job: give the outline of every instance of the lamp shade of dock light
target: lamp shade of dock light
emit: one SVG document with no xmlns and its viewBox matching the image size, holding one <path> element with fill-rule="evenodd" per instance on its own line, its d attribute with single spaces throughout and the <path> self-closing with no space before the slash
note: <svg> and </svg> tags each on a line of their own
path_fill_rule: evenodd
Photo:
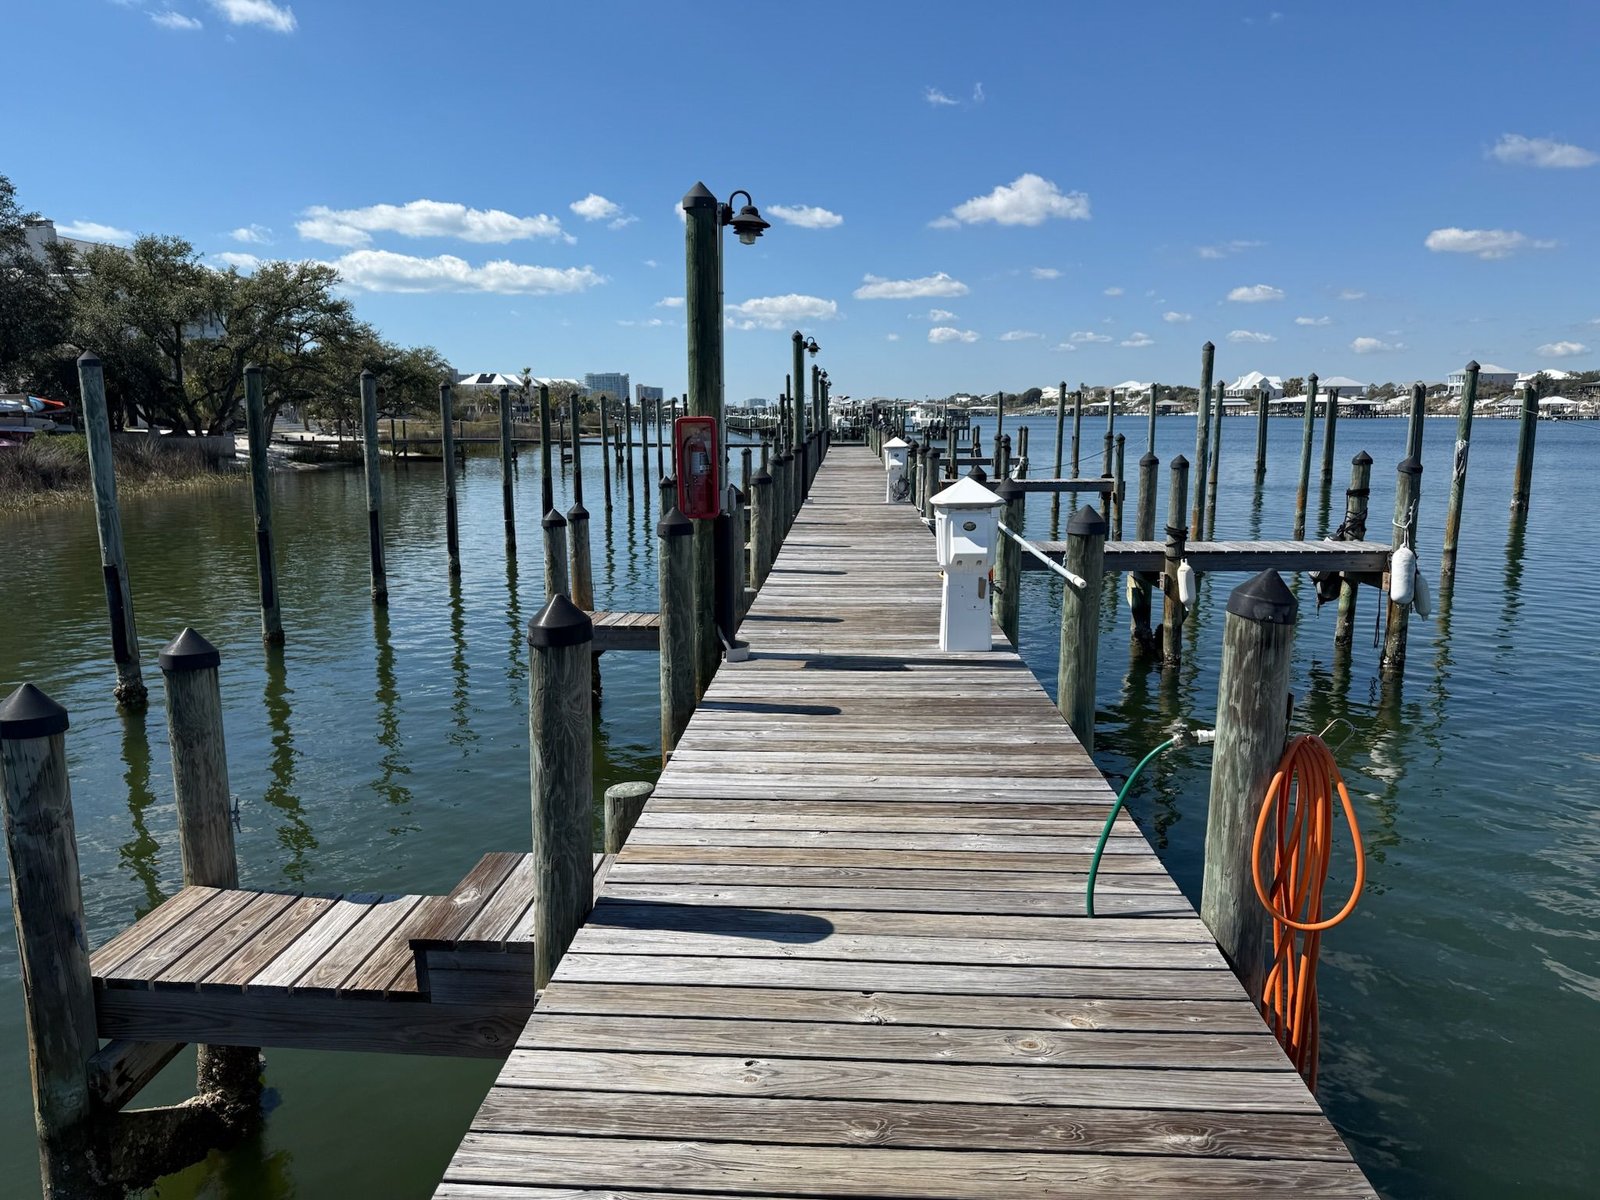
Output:
<svg viewBox="0 0 1600 1200">
<path fill-rule="evenodd" d="M 886 475 L 886 488 L 885 503 L 904 501 L 908 494 L 908 485 L 905 477 L 910 444 L 896 436 L 882 446 Z"/>
<path fill-rule="evenodd" d="M 932 496 L 931 503 L 935 513 L 936 554 L 943 575 L 939 649 L 946 651 L 986 651 L 992 648 L 990 574 L 996 558 L 1002 497 L 968 476 Z"/>
<path fill-rule="evenodd" d="M 748 192 L 740 190 L 733 193 L 729 199 L 729 203 L 722 205 L 722 223 L 731 227 L 742 244 L 751 245 L 771 226 L 760 214 Z M 747 201 L 735 214 L 732 209 L 732 200 L 742 195 Z"/>
</svg>

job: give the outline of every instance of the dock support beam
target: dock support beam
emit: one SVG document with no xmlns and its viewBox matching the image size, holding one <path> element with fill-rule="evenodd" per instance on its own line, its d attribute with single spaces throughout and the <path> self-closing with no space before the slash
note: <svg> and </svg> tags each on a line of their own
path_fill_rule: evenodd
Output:
<svg viewBox="0 0 1600 1200">
<path fill-rule="evenodd" d="M 439 386 L 439 396 L 446 518 L 446 536 L 449 576 L 457 579 L 461 574 L 453 408 L 453 386 L 442 382 Z"/>
<path fill-rule="evenodd" d="M 376 605 L 387 606 L 387 587 L 382 536 L 381 509 L 381 484 L 378 431 L 377 391 L 376 379 L 371 370 L 364 370 L 360 377 L 360 392 L 363 420 L 363 446 L 368 518 L 371 601 Z"/>
<path fill-rule="evenodd" d="M 1070 582 L 1064 583 L 1059 649 L 1057 705 L 1085 750 L 1092 754 L 1094 746 L 1095 694 L 1099 608 L 1103 579 L 1103 553 L 1107 525 L 1102 515 L 1091 506 L 1076 510 L 1067 525 L 1066 569 L 1084 581 L 1081 589 Z"/>
<path fill-rule="evenodd" d="M 1180 454 L 1172 461 L 1169 494 L 1169 508 L 1162 579 L 1163 607 L 1163 627 L 1161 639 L 1162 658 L 1164 667 L 1177 667 L 1182 661 L 1182 630 L 1185 618 L 1185 607 L 1179 593 L 1178 573 L 1186 546 L 1187 532 L 1184 522 L 1187 493 L 1188 461 Z"/>
<path fill-rule="evenodd" d="M 592 845 L 592 782 L 593 726 L 590 695 L 591 618 L 560 593 L 553 596 L 530 624 L 528 634 L 532 654 L 529 712 L 535 884 L 535 988 L 545 989 L 570 942 L 592 908 L 593 884 Z"/>
<path fill-rule="evenodd" d="M 1449 585 L 1454 577 L 1470 449 L 1471 431 L 1479 381 L 1480 365 L 1475 361 L 1469 361 L 1465 368 L 1465 379 L 1461 398 L 1453 460 L 1451 487 L 1444 531 L 1441 567 L 1441 589 Z"/>
<path fill-rule="evenodd" d="M 1284 751 L 1288 724 L 1289 686 L 1297 602 L 1276 571 L 1265 571 L 1235 589 L 1227 601 L 1205 847 L 1201 913 L 1216 942 L 1253 1001 L 1260 1001 L 1265 976 L 1268 918 L 1254 891 L 1251 855 L 1256 818 Z"/>
<path fill-rule="evenodd" d="M 1364 540 L 1366 533 L 1372 459 L 1364 450 L 1352 458 L 1351 478 L 1346 498 L 1346 513 L 1343 526 L 1349 540 Z M 1346 576 L 1341 582 L 1335 629 L 1335 648 L 1347 648 L 1353 646 L 1359 586 L 1357 581 Z"/>
<path fill-rule="evenodd" d="M 276 577 L 270 482 L 267 458 L 268 429 L 266 425 L 264 395 L 264 370 L 258 366 L 247 366 L 244 377 L 246 405 L 248 452 L 252 489 L 252 497 L 263 641 L 268 644 L 281 644 L 284 640 Z"/>
</svg>

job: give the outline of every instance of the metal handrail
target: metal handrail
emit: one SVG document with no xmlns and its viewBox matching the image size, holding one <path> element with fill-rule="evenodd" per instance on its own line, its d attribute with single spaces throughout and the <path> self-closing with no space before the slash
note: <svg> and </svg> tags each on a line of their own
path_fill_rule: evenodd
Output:
<svg viewBox="0 0 1600 1200">
<path fill-rule="evenodd" d="M 1049 557 L 1035 546 L 1002 522 L 997 522 L 1000 531 L 1015 541 L 1026 551 L 1062 578 L 1076 589 L 1081 590 L 1087 587 L 1086 581 Z"/>
</svg>

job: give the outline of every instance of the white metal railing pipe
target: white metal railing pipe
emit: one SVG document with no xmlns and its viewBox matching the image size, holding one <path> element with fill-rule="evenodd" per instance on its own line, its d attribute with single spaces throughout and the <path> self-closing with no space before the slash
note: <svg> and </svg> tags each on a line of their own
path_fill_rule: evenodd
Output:
<svg viewBox="0 0 1600 1200">
<path fill-rule="evenodd" d="M 1053 560 L 1035 546 L 1003 523 L 999 522 L 998 527 L 1001 532 L 1018 543 L 1022 549 L 1034 557 L 1076 589 L 1082 589 L 1087 585 L 1085 580 L 1068 570 L 1061 564 Z"/>
</svg>

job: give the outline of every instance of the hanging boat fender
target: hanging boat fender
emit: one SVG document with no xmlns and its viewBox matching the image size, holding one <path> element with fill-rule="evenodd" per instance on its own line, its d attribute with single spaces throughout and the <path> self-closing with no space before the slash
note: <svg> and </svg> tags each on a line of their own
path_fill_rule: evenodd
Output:
<svg viewBox="0 0 1600 1200">
<path fill-rule="evenodd" d="M 1136 578 L 1134 572 L 1130 572 L 1126 574 L 1125 594 L 1126 600 L 1131 610 L 1134 603 L 1136 592 Z"/>
<path fill-rule="evenodd" d="M 1195 597 L 1196 589 L 1196 572 L 1185 558 L 1180 563 L 1177 574 L 1178 593 L 1180 601 L 1186 609 L 1192 605 Z"/>
<path fill-rule="evenodd" d="M 1390 581 L 1389 585 L 1390 599 L 1395 603 L 1403 606 L 1411 604 L 1414 596 L 1416 575 L 1416 555 L 1409 547 L 1403 546 L 1393 552 L 1390 567 Z"/>
<path fill-rule="evenodd" d="M 1431 598 L 1429 586 L 1423 573 L 1419 570 L 1414 572 L 1414 594 L 1412 604 L 1413 611 L 1420 617 L 1427 619 L 1431 614 Z"/>
</svg>

